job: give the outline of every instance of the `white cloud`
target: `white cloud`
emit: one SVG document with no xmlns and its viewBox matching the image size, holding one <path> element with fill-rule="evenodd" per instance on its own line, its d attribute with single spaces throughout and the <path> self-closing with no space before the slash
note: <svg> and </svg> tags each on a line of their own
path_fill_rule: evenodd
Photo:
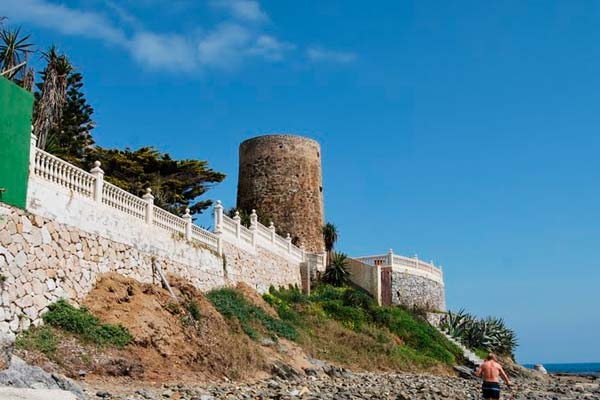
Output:
<svg viewBox="0 0 600 400">
<path fill-rule="evenodd" d="M 260 22 L 268 20 L 268 15 L 262 10 L 258 1 L 250 0 L 212 0 L 210 4 L 214 7 L 226 9 L 233 17 L 242 20 L 256 22 Z"/>
<path fill-rule="evenodd" d="M 199 62 L 204 65 L 229 68 L 238 64 L 244 51 L 252 40 L 252 36 L 249 30 L 239 25 L 230 23 L 221 25 L 201 39 L 197 46 Z"/>
<path fill-rule="evenodd" d="M 266 35 L 260 35 L 256 40 L 252 47 L 247 50 L 248 54 L 260 56 L 272 61 L 279 61 L 283 59 L 286 52 L 295 48 L 294 44 L 283 42 L 272 36 Z"/>
<path fill-rule="evenodd" d="M 78 10 L 61 5 L 49 3 L 43 0 L 2 0 L 2 14 L 13 20 L 31 23 L 41 27 L 53 29 L 68 35 L 76 35 L 91 38 L 104 40 L 113 43 L 118 43 L 122 41 L 126 38 L 124 32 L 120 29 L 114 26 L 109 19 L 102 14 L 98 13 Z"/>
<path fill-rule="evenodd" d="M 139 19 L 122 6 L 110 1 L 104 2 L 104 12 L 85 10 L 52 3 L 48 0 L 0 0 L 2 4 L 2 14 L 8 16 L 11 21 L 30 24 L 57 31 L 63 34 L 99 40 L 125 50 L 144 68 L 172 71 L 192 72 L 207 68 L 218 69 L 233 69 L 249 59 L 257 59 L 273 62 L 282 61 L 296 46 L 263 32 L 259 25 L 251 22 L 260 22 L 268 19 L 258 2 L 253 0 L 211 0 L 214 6 L 225 8 L 235 17 L 237 22 L 222 23 L 210 30 L 205 31 L 201 36 L 167 32 L 156 32 L 145 29 Z M 357 56 L 353 53 L 328 50 L 318 47 L 312 47 L 306 50 L 307 57 L 314 62 L 324 62 L 347 63 L 354 61 Z M 116 24 L 115 20 L 120 21 L 122 26 Z"/>
<path fill-rule="evenodd" d="M 133 57 L 142 65 L 155 69 L 161 69 L 173 71 L 190 71 L 194 69 L 196 65 L 195 50 L 193 45 L 183 37 L 175 34 L 159 34 L 141 31 L 135 34 L 129 43 L 129 48 Z"/>
<path fill-rule="evenodd" d="M 352 52 L 347 52 L 330 50 L 319 47 L 309 47 L 306 52 L 308 59 L 313 62 L 329 62 L 343 64 L 351 63 L 357 59 L 357 55 Z"/>
</svg>

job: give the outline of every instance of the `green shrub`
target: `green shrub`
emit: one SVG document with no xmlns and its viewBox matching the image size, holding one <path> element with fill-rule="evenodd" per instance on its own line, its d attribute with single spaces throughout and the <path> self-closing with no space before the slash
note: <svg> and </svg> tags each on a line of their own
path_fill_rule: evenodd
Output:
<svg viewBox="0 0 600 400">
<path fill-rule="evenodd" d="M 362 309 L 344 305 L 341 300 L 330 300 L 322 303 L 322 307 L 329 317 L 339 321 L 349 328 L 357 331 L 361 330 L 363 326 L 367 321 L 367 317 Z"/>
<path fill-rule="evenodd" d="M 130 343 L 133 338 L 126 328 L 120 325 L 105 324 L 101 324 L 98 319 L 83 307 L 79 309 L 72 306 L 64 300 L 61 300 L 49 306 L 49 311 L 43 317 L 44 322 L 49 325 L 77 335 L 83 339 L 100 346 L 111 345 L 121 348 Z"/>
<path fill-rule="evenodd" d="M 300 304 L 308 302 L 308 297 L 296 286 L 290 285 L 287 289 L 285 288 L 276 289 L 271 285 L 269 289 L 269 294 L 278 298 L 287 303 Z"/>
<path fill-rule="evenodd" d="M 43 326 L 41 327 L 33 328 L 23 333 L 17 337 L 15 344 L 17 348 L 27 350 L 36 350 L 50 357 L 56 351 L 59 340 L 50 326 Z"/>
<path fill-rule="evenodd" d="M 212 291 L 208 293 L 207 297 L 219 312 L 227 319 L 236 319 L 240 324 L 243 331 L 250 337 L 255 340 L 259 339 L 259 334 L 255 328 L 261 326 L 270 334 L 276 337 L 281 337 L 292 340 L 296 339 L 298 334 L 295 328 L 286 322 L 268 315 L 264 310 L 246 300 L 243 295 L 234 289 L 226 288 Z"/>
<path fill-rule="evenodd" d="M 185 307 L 195 321 L 199 321 L 201 319 L 201 315 L 200 310 L 196 301 L 194 300 L 190 300 L 185 303 Z"/>
</svg>

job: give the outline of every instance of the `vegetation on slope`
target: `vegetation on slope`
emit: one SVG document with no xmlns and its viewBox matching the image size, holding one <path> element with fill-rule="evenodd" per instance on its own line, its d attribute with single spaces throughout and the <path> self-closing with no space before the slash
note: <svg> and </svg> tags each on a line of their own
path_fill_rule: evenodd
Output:
<svg viewBox="0 0 600 400">
<path fill-rule="evenodd" d="M 207 297 L 232 325 L 241 327 L 252 339 L 257 340 L 262 336 L 295 340 L 310 356 L 354 368 L 389 370 L 420 370 L 440 366 L 452 366 L 462 358 L 462 352 L 426 322 L 410 311 L 399 307 L 379 307 L 368 294 L 350 287 L 336 287 L 321 284 L 311 296 L 306 296 L 296 287 L 277 290 L 273 288 L 262 298 L 276 310 L 277 318 L 270 314 L 266 306 L 250 300 L 238 289 L 221 289 L 210 292 Z"/>
<path fill-rule="evenodd" d="M 111 346 L 122 348 L 131 342 L 133 338 L 127 329 L 120 325 L 108 324 L 103 324 L 85 308 L 75 308 L 64 300 L 60 300 L 49 306 L 49 310 L 43 317 L 45 326 L 30 330 L 20 337 L 17 343 L 17 347 L 35 349 L 49 356 L 53 354 L 56 349 L 60 339 L 60 335 L 57 330 L 73 334 L 85 342 L 100 346 Z"/>
</svg>

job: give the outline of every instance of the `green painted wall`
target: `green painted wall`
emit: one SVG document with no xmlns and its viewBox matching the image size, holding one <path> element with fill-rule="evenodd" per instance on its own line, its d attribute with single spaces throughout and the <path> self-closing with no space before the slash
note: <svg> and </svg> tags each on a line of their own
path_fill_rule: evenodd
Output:
<svg viewBox="0 0 600 400">
<path fill-rule="evenodd" d="M 6 79 L 0 76 L 0 201 L 9 204 L 25 209 L 29 166 L 30 143 L 33 101 L 33 95 Z"/>
</svg>

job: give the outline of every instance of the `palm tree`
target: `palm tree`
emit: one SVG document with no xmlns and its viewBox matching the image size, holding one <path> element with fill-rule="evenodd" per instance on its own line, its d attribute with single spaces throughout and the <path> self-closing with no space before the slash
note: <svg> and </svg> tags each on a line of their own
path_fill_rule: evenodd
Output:
<svg viewBox="0 0 600 400">
<path fill-rule="evenodd" d="M 18 83 L 22 84 L 24 73 L 27 69 L 28 54 L 34 51 L 30 48 L 34 45 L 28 41 L 31 35 L 22 36 L 20 32 L 20 28 L 12 29 L 3 28 L 0 32 L 0 74 L 5 77 Z"/>
<path fill-rule="evenodd" d="M 38 138 L 38 147 L 45 150 L 48 140 L 48 136 L 51 129 L 60 121 L 66 99 L 66 93 L 69 73 L 74 69 L 68 59 L 64 54 L 59 54 L 53 45 L 48 52 L 43 54 L 48 64 L 42 73 L 43 81 L 40 86 L 41 92 L 34 111 L 33 130 Z"/>
<path fill-rule="evenodd" d="M 334 246 L 338 239 L 338 234 L 337 229 L 334 224 L 329 222 L 323 226 L 322 231 L 324 240 L 325 248 L 327 252 L 327 264 L 330 265 L 333 252 Z"/>
<path fill-rule="evenodd" d="M 346 255 L 342 253 L 333 252 L 331 257 L 330 264 L 327 268 L 325 272 L 323 277 L 324 281 L 331 284 L 335 286 L 341 286 L 349 283 L 348 260 Z"/>
</svg>

